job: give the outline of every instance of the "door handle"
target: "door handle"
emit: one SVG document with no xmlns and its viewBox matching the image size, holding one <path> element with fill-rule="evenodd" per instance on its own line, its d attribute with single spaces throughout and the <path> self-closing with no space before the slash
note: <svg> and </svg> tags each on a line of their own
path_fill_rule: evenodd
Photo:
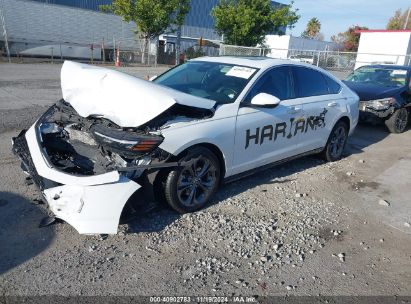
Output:
<svg viewBox="0 0 411 304">
<path fill-rule="evenodd" d="M 295 106 L 291 107 L 290 108 L 288 111 L 289 114 L 295 114 L 301 112 L 302 108 L 300 107 L 293 107 Z"/>
<path fill-rule="evenodd" d="M 332 103 L 328 103 L 328 107 L 335 107 L 339 105 L 337 102 L 330 102 Z"/>
</svg>

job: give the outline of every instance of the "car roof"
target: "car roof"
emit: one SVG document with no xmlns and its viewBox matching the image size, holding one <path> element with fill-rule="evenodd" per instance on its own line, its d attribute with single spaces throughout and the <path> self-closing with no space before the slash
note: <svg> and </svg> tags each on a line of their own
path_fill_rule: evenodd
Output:
<svg viewBox="0 0 411 304">
<path fill-rule="evenodd" d="M 385 68 L 389 69 L 406 70 L 411 71 L 411 66 L 396 65 L 386 64 L 373 64 L 371 65 L 365 65 L 360 67 L 363 68 L 361 67 L 376 68 Z"/>
<path fill-rule="evenodd" d="M 196 61 L 201 61 L 221 63 L 252 67 L 252 68 L 263 69 L 269 68 L 273 66 L 286 64 L 300 66 L 304 66 L 313 67 L 313 65 L 308 64 L 285 59 L 276 59 L 268 57 L 264 57 L 230 56 L 220 56 L 216 57 L 201 57 L 191 60 Z"/>
</svg>

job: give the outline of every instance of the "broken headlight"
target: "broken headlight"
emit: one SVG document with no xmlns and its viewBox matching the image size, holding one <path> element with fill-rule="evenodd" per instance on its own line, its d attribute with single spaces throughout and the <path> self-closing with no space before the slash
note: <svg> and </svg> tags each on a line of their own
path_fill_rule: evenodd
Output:
<svg viewBox="0 0 411 304">
<path fill-rule="evenodd" d="M 395 98 L 382 98 L 384 99 L 373 100 L 366 102 L 367 107 L 374 108 L 372 109 L 379 110 L 386 110 L 392 105 L 396 102 Z"/>
<path fill-rule="evenodd" d="M 99 125 L 91 127 L 91 131 L 98 143 L 107 150 L 117 153 L 122 156 L 134 158 L 151 152 L 161 144 L 163 140 L 162 136 L 142 134 L 135 132 L 126 131 L 117 129 L 113 129 Z"/>
</svg>

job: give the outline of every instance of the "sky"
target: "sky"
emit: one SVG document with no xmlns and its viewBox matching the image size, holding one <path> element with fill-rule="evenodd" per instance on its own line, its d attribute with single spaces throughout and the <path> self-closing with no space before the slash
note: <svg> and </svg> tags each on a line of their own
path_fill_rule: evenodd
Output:
<svg viewBox="0 0 411 304">
<path fill-rule="evenodd" d="M 347 30 L 349 26 L 354 25 L 366 26 L 371 29 L 385 29 L 389 19 L 397 9 L 406 10 L 409 6 L 411 9 L 411 0 L 294 0 L 293 7 L 299 9 L 298 13 L 301 17 L 298 22 L 292 30 L 287 29 L 287 33 L 299 37 L 304 30 L 309 19 L 315 17 L 319 19 L 321 23 L 321 32 L 325 35 L 325 40 L 329 40 L 331 36 Z M 279 0 L 279 2 L 286 4 L 290 4 L 291 0 Z"/>
</svg>

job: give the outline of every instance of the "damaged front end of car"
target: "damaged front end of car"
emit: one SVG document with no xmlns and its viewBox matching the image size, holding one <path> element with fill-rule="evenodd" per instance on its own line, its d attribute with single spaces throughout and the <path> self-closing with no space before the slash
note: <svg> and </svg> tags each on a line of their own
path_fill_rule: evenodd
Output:
<svg viewBox="0 0 411 304">
<path fill-rule="evenodd" d="M 400 106 L 395 98 L 385 98 L 381 99 L 366 101 L 360 101 L 359 106 L 360 113 L 360 117 L 362 121 L 376 122 L 380 120 L 385 119 L 394 113 Z"/>
<path fill-rule="evenodd" d="M 98 233 L 116 234 L 121 213 L 128 198 L 141 187 L 136 181 L 147 169 L 166 162 L 170 157 L 168 153 L 158 148 L 164 138 L 159 134 L 155 135 L 147 132 L 136 130 L 126 130 L 105 119 L 96 117 L 82 118 L 67 102 L 61 101 L 49 109 L 28 131 L 24 131 L 17 137 L 13 139 L 13 150 L 22 161 L 23 170 L 29 173 L 35 183 L 40 189 L 52 212 L 59 218 L 67 222 L 77 229 L 79 233 L 89 234 Z"/>
<path fill-rule="evenodd" d="M 42 193 L 50 209 L 56 217 L 70 224 L 81 234 L 115 234 L 124 208 L 137 191 L 142 187 L 148 173 L 157 172 L 161 169 L 186 165 L 186 163 L 173 162 L 173 155 L 159 147 L 164 139 L 161 130 L 169 127 L 176 121 L 180 121 L 206 118 L 213 115 L 213 103 L 207 104 L 202 108 L 192 107 L 188 104 L 177 103 L 176 97 L 183 99 L 187 96 L 174 96 L 174 92 L 136 78 L 113 71 L 70 62 L 63 64 L 62 75 L 63 99 L 48 109 L 32 127 L 12 139 L 13 151 L 21 160 L 23 170 L 30 175 Z M 126 93 L 119 104 L 110 96 L 115 81 Z M 94 83 L 91 87 L 81 87 L 83 83 L 74 83 L 73 78 L 77 75 L 87 76 L 88 81 Z M 137 99 L 130 97 L 137 90 L 141 96 Z M 107 94 L 97 95 L 107 90 Z M 142 105 L 141 100 L 147 101 Z"/>
</svg>

